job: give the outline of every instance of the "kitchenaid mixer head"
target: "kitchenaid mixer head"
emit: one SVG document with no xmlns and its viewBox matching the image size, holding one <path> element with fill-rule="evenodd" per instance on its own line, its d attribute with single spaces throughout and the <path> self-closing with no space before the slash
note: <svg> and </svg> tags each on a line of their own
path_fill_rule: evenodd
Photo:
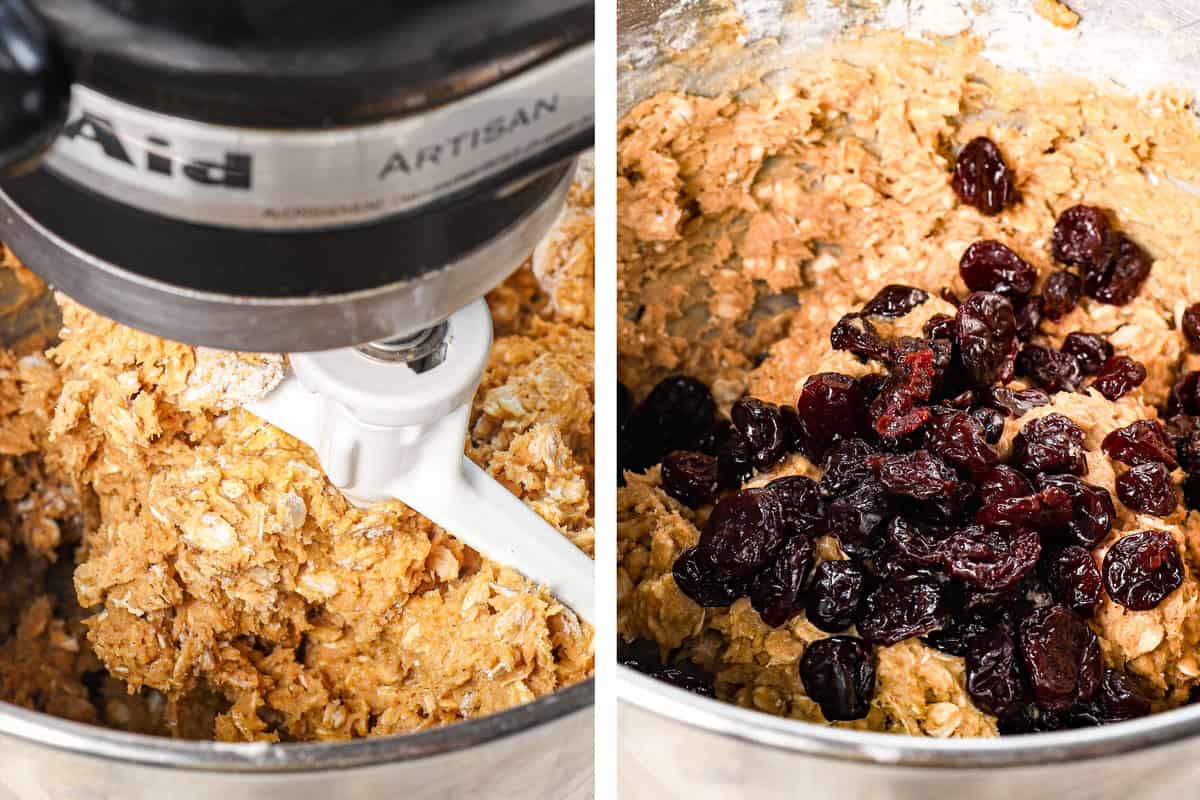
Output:
<svg viewBox="0 0 1200 800">
<path fill-rule="evenodd" d="M 592 3 L 554 1 L 423 3 L 361 2 L 348 15 L 323 0 L 234 0 L 198 5 L 139 0 L 3 0 L 11 19 L 45 20 L 46 70 L 21 69 L 20 60 L 0 60 L 4 72 L 45 86 L 46 108 L 26 134 L 0 129 L 0 153 L 7 153 L 7 135 L 35 153 L 57 124 L 55 93 L 65 91 L 48 67 L 67 62 L 73 77 L 69 116 L 39 169 L 0 182 L 0 236 L 29 266 L 67 294 L 114 319 L 172 339 L 235 350 L 312 351 L 406 336 L 431 328 L 493 287 L 524 260 L 557 216 L 570 185 L 570 159 L 592 142 Z"/>
</svg>

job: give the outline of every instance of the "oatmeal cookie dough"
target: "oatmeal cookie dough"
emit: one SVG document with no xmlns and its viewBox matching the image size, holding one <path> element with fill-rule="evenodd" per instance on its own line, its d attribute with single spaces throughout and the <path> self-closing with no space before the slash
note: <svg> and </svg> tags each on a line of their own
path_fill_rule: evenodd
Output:
<svg viewBox="0 0 1200 800">
<path fill-rule="evenodd" d="M 308 741 L 399 733 L 481 716 L 542 696 L 586 677 L 593 667 L 592 631 L 569 610 L 512 570 L 492 563 L 396 501 L 356 509 L 327 482 L 310 448 L 238 407 L 279 380 L 285 368 L 281 357 L 242 355 L 180 345 L 124 328 L 62 297 L 62 340 L 47 356 L 0 354 L 0 480 L 7 502 L 0 526 L 0 566 L 11 588 L 0 594 L 0 699 L 86 722 L 157 734 L 231 741 Z M 526 287 L 531 304 L 497 320 L 503 331 L 474 411 L 470 454 L 582 547 L 591 547 L 591 332 L 576 300 L 591 281 L 587 190 L 576 187 L 571 246 L 544 256 L 541 279 L 526 267 L 491 298 L 495 308 L 514 287 Z"/>
<path fill-rule="evenodd" d="M 999 239 L 1038 269 L 1039 283 L 1055 270 L 1048 239 L 1059 213 L 1078 202 L 1103 207 L 1153 257 L 1153 269 L 1139 296 L 1126 306 L 1102 305 L 1088 298 L 1059 322 L 1045 321 L 1035 343 L 1059 345 L 1070 331 L 1104 333 L 1117 351 L 1145 364 L 1149 379 L 1115 404 L 1092 391 L 1057 395 L 1052 405 L 1007 422 L 1002 450 L 1026 421 L 1053 411 L 1067 415 L 1086 431 L 1091 481 L 1113 491 L 1117 468 L 1098 448 L 1105 434 L 1136 419 L 1155 418 L 1179 372 L 1199 367 L 1178 327 L 1183 309 L 1200 300 L 1199 201 L 1176 181 L 1196 180 L 1200 163 L 1200 136 L 1186 95 L 1168 90 L 1137 98 L 1068 78 L 1036 85 L 1024 76 L 999 71 L 978 56 L 978 43 L 970 38 L 942 45 L 880 33 L 817 61 L 796 65 L 794 79 L 713 98 L 666 92 L 639 103 L 619 125 L 619 376 L 639 399 L 667 374 L 688 373 L 708 383 L 723 410 L 744 393 L 775 403 L 794 404 L 806 377 L 821 370 L 859 375 L 878 369 L 829 346 L 832 325 L 893 282 L 924 288 L 931 300 L 879 331 L 886 337 L 918 332 L 926 318 L 954 310 L 937 296 L 942 288 L 966 295 L 957 267 L 965 247 L 980 239 Z M 806 720 L 823 721 L 798 680 L 796 665 L 807 643 L 822 636 L 800 616 L 777 630 L 765 625 L 744 599 L 727 609 L 701 609 L 677 590 L 669 571 L 677 554 L 695 544 L 708 509 L 689 510 L 661 491 L 658 468 L 629 476 L 618 497 L 618 628 L 625 641 L 648 640 L 712 672 L 718 697 L 752 708 Z M 1164 519 L 1136 515 L 1118 502 L 1118 521 L 1098 555 L 1124 534 L 1149 528 L 1169 530 L 1184 552 L 1185 583 L 1152 612 L 1131 612 L 1105 597 L 1093 620 L 1108 665 L 1125 669 L 1160 708 L 1184 703 L 1200 678 L 1200 618 L 1197 614 L 1197 515 L 1181 509 Z M 965 691 L 962 662 L 912 640 L 878 650 L 878 693 L 867 719 L 837 725 L 940 736 L 995 735 L 995 719 L 974 708 Z M 996 142 L 1015 171 L 1021 202 L 990 218 L 959 202 L 950 187 L 954 152 L 981 134 Z M 784 474 L 820 475 L 802 456 L 793 456 L 753 483 Z M 836 543 L 824 539 L 825 557 L 836 556 Z"/>
<path fill-rule="evenodd" d="M 593 422 L 594 412 L 593 293 L 594 277 L 594 189 L 590 154 L 583 158 L 563 214 L 527 264 L 487 296 L 498 334 L 473 407 L 467 452 L 470 456 L 590 556 L 594 551 L 594 508 L 592 502 L 594 474 Z"/>
</svg>

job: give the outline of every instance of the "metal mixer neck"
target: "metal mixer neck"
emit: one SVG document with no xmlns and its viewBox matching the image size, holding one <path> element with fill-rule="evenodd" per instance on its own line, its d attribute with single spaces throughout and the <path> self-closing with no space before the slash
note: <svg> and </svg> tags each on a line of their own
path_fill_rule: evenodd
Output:
<svg viewBox="0 0 1200 800">
<path fill-rule="evenodd" d="M 339 350 L 293 354 L 289 357 L 293 374 L 251 410 L 316 448 L 332 482 L 355 500 L 373 501 L 392 495 L 391 483 L 423 460 L 442 459 L 461 460 L 470 406 L 488 360 L 492 339 L 492 320 L 485 301 L 479 300 L 453 314 L 450 318 L 415 335 Z"/>
<path fill-rule="evenodd" d="M 447 349 L 448 320 L 408 336 L 367 343 L 356 348 L 361 355 L 378 362 L 393 364 L 404 364 L 417 373 L 422 373 L 437 367 L 445 360 Z"/>
</svg>

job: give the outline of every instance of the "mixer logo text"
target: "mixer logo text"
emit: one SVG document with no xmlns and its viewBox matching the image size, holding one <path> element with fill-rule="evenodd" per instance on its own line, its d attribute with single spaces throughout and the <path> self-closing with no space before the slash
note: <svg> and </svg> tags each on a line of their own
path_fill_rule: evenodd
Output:
<svg viewBox="0 0 1200 800">
<path fill-rule="evenodd" d="M 558 93 L 547 97 L 539 98 L 504 115 L 495 116 L 484 123 L 458 132 L 451 136 L 407 150 L 396 150 L 390 155 L 378 174 L 380 181 L 394 174 L 414 175 L 427 169 L 435 169 L 476 150 L 508 138 L 525 128 L 537 124 L 547 117 L 551 117 L 559 111 L 560 101 Z"/>
<path fill-rule="evenodd" d="M 171 144 L 164 136 L 148 135 L 144 144 L 122 138 L 109 120 L 86 110 L 82 111 L 68 122 L 61 137 L 70 141 L 80 141 L 93 144 L 96 154 L 127 165 L 135 169 L 141 168 L 151 173 L 172 177 L 181 175 L 198 184 L 242 190 L 250 190 L 252 183 L 252 155 L 244 153 L 226 151 L 220 160 L 183 158 L 170 152 Z M 145 153 L 140 165 L 131 155 L 131 149 L 137 154 Z"/>
</svg>

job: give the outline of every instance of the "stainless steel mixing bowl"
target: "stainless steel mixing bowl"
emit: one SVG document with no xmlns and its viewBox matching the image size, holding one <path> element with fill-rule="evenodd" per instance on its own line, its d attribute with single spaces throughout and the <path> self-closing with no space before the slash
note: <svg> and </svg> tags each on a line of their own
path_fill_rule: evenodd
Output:
<svg viewBox="0 0 1200 800">
<path fill-rule="evenodd" d="M 126 733 L 67 721 L 0 702 L 0 800 L 331 800 L 370 800 L 394 797 L 423 800 L 478 796 L 540 800 L 582 800 L 593 797 L 593 680 L 589 680 L 508 711 L 423 732 L 340 743 L 267 745 L 182 741 Z M 57 308 L 47 293 L 31 298 L 8 270 L 0 270 L 0 342 L 21 352 L 41 345 L 58 330 Z"/>
<path fill-rule="evenodd" d="M 591 680 L 509 711 L 421 733 L 329 744 L 234 744 L 172 740 L 124 733 L 76 723 L 0 703 L 0 799 L 9 800 L 290 800 L 369 799 L 393 797 L 424 800 L 474 796 L 579 800 L 593 796 L 593 684 Z"/>
<path fill-rule="evenodd" d="M 981 800 L 1161 800 L 1200 797 L 1200 705 L 1103 728 L 985 740 L 947 741 L 836 729 L 770 716 L 688 693 L 624 667 L 618 667 L 618 783 L 621 800 L 706 799 L 841 798 L 848 800 L 922 800 L 941 797 Z M 1089 49 L 1079 60 L 1091 74 L 1104 63 L 1117 81 L 1152 64 L 1164 83 L 1200 88 L 1200 47 L 1188 30 L 1200 30 L 1200 4 L 1185 0 L 1068 0 L 1084 18 L 1070 46 Z M 729 64 L 711 54 L 708 75 L 671 65 L 666 45 L 678 47 L 696 41 L 696 32 L 727 12 L 727 4 L 714 0 L 619 0 L 618 113 L 657 90 L 682 88 L 700 92 L 746 64 Z M 780 10 L 794 5 L 783 0 L 734 0 L 750 19 L 748 38 L 767 36 L 743 57 L 756 64 L 782 68 L 790 55 L 842 33 L 854 19 L 834 13 L 840 8 L 850 15 L 884 4 L 899 12 L 887 19 L 929 23 L 978 9 L 1030 15 L 1034 0 L 911 0 L 837 4 L 824 0 L 810 0 L 809 13 L 780 16 Z M 1029 41 L 1028 61 L 1046 63 L 1048 56 Z M 975 32 L 1005 38 L 994 24 Z M 1007 60 L 1022 61 L 1010 38 Z"/>
</svg>

